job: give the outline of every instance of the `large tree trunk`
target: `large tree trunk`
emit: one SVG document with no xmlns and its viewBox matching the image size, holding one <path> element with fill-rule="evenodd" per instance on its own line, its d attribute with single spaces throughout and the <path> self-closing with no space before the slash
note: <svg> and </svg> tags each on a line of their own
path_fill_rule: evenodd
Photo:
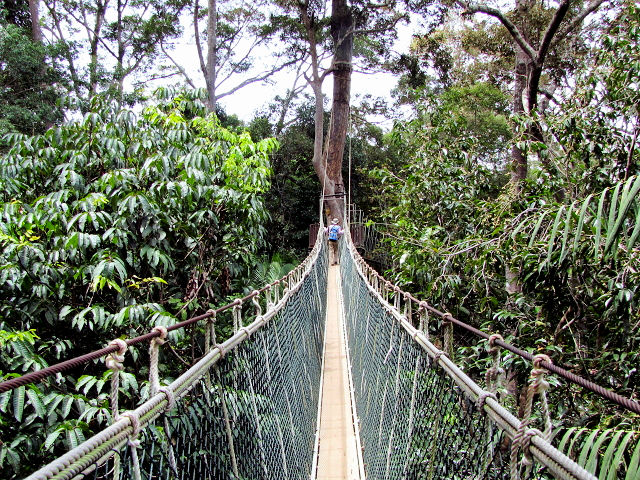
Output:
<svg viewBox="0 0 640 480">
<path fill-rule="evenodd" d="M 526 89 L 527 77 L 527 56 L 520 47 L 516 45 L 515 82 L 512 107 L 514 115 L 519 115 L 525 113 L 525 106 L 523 100 L 523 95 Z M 520 192 L 520 185 L 527 175 L 527 160 L 523 151 L 514 143 L 511 155 L 512 164 L 511 177 L 511 182 L 513 187 L 516 192 Z"/>
<path fill-rule="evenodd" d="M 217 0 L 208 0 L 207 43 L 207 65 L 206 80 L 208 95 L 209 96 L 208 107 L 210 111 L 215 111 L 217 102 L 216 95 L 216 84 L 217 44 Z"/>
<path fill-rule="evenodd" d="M 352 68 L 353 42 L 353 15 L 345 0 L 333 0 L 332 7 L 331 32 L 336 49 L 334 54 L 333 67 L 333 99 L 326 154 L 326 161 L 327 175 L 333 188 L 331 194 L 344 193 L 342 174 L 342 165 L 350 114 L 350 92 Z M 340 201 L 332 202 L 331 215 L 341 220 L 344 216 L 344 203 Z"/>
<path fill-rule="evenodd" d="M 103 25 L 107 7 L 109 0 L 105 0 L 103 4 L 102 0 L 96 3 L 95 22 L 90 42 L 90 64 L 89 68 L 90 72 L 90 97 L 93 97 L 97 92 L 99 80 L 98 67 L 99 60 L 98 57 L 98 49 L 100 38 L 102 25 Z"/>
<path fill-rule="evenodd" d="M 29 0 L 29 7 L 31 22 L 32 40 L 37 43 L 41 43 L 43 38 L 40 24 L 39 7 L 39 0 Z"/>
<path fill-rule="evenodd" d="M 526 52 L 519 46 L 517 42 L 514 42 L 516 56 L 515 60 L 513 104 L 512 107 L 514 115 L 520 115 L 528 111 L 528 105 L 525 107 L 523 98 L 527 87 L 530 59 Z M 514 143 L 511 155 L 512 162 L 511 177 L 511 181 L 514 191 L 519 193 L 521 189 L 521 182 L 527 177 L 527 159 L 525 153 Z M 517 0 L 516 5 L 517 18 L 519 19 L 519 28 L 527 38 L 526 32 L 527 30 L 523 20 L 527 18 L 529 6 L 529 0 Z"/>
</svg>

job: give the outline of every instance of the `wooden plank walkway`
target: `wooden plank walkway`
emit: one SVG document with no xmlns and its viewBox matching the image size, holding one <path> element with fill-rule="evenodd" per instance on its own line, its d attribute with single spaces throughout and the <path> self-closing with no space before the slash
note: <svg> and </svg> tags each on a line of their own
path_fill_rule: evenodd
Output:
<svg viewBox="0 0 640 480">
<path fill-rule="evenodd" d="M 360 473 L 360 464 L 354 427 L 349 377 L 342 308 L 339 266 L 329 266 L 327 293 L 327 312 L 324 354 L 324 367 L 321 404 L 317 480 L 364 480 Z"/>
</svg>

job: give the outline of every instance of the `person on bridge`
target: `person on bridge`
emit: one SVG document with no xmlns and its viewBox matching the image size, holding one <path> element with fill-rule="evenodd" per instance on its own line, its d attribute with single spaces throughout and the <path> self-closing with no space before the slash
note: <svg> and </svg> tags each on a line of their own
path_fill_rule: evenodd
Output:
<svg viewBox="0 0 640 480">
<path fill-rule="evenodd" d="M 331 225 L 329 227 L 325 227 L 325 231 L 328 235 L 329 253 L 331 265 L 336 265 L 339 263 L 338 242 L 339 238 L 343 235 L 344 231 L 340 225 L 338 219 L 334 218 Z"/>
</svg>

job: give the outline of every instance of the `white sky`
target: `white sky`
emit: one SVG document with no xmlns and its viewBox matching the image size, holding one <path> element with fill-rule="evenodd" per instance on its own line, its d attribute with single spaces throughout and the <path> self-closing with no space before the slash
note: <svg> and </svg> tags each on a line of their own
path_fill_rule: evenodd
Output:
<svg viewBox="0 0 640 480">
<path fill-rule="evenodd" d="M 235 114 L 243 121 L 248 122 L 255 117 L 256 113 L 268 106 L 275 96 L 284 94 L 292 85 L 294 80 L 294 74 L 290 71 L 283 71 L 274 75 L 269 83 L 254 83 L 239 90 L 229 96 L 222 98 L 219 102 L 228 114 Z M 175 59 L 187 72 L 197 87 L 205 87 L 193 36 L 193 28 L 191 24 L 192 18 L 183 18 L 184 35 L 182 40 L 170 53 Z M 352 87 L 351 96 L 353 104 L 358 102 L 358 97 L 368 94 L 374 97 L 382 97 L 390 99 L 390 93 L 397 83 L 397 77 L 389 73 L 365 74 L 354 72 L 352 76 Z M 399 28 L 399 38 L 393 49 L 398 52 L 407 52 L 417 23 L 413 24 Z M 323 84 L 323 92 L 330 99 L 333 81 L 330 75 Z M 374 121 L 383 127 L 392 128 L 392 122 L 377 117 Z M 218 90 L 220 92 L 240 82 L 238 78 L 229 80 L 229 85 L 225 85 Z M 176 76 L 174 81 L 183 81 L 181 77 Z M 311 89 L 307 88 L 305 92 L 311 94 Z M 268 51 L 263 54 L 268 55 Z"/>
</svg>

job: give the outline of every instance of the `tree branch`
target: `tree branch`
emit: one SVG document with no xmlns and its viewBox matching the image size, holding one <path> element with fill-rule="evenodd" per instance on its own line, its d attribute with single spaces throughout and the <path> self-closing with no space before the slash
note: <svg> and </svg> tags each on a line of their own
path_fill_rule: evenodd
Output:
<svg viewBox="0 0 640 480">
<path fill-rule="evenodd" d="M 200 63 L 201 70 L 205 78 L 208 78 L 207 68 L 205 63 L 201 44 L 200 39 L 199 31 L 198 20 L 199 5 L 198 0 L 195 0 L 194 3 L 194 19 L 193 17 L 194 32 L 196 47 Z"/>
<path fill-rule="evenodd" d="M 539 64 L 543 63 L 550 47 L 552 41 L 559 28 L 561 23 L 565 17 L 570 5 L 570 0 L 562 0 L 546 30 L 537 53 L 537 60 Z"/>
<path fill-rule="evenodd" d="M 493 17 L 500 21 L 507 30 L 514 40 L 527 55 L 534 64 L 536 63 L 537 54 L 531 45 L 527 42 L 522 34 L 516 26 L 499 10 L 482 4 L 472 4 L 468 2 L 459 0 L 458 3 L 466 9 L 463 15 L 470 15 L 474 13 L 483 13 Z"/>
<path fill-rule="evenodd" d="M 245 80 L 239 84 L 227 91 L 221 94 L 216 95 L 216 100 L 232 94 L 238 90 L 252 83 L 262 81 L 266 79 L 276 73 L 291 65 L 296 63 L 297 60 L 293 60 L 288 62 L 287 62 L 262 74 Z"/>
<path fill-rule="evenodd" d="M 196 87 L 194 83 L 189 76 L 182 66 L 177 63 L 171 55 L 166 51 L 163 43 L 161 41 L 160 45 L 161 49 L 164 54 L 173 64 L 177 69 L 180 74 L 184 77 L 186 81 L 191 87 L 195 89 Z"/>
<path fill-rule="evenodd" d="M 554 45 L 561 41 L 579 25 L 582 23 L 587 16 L 597 10 L 606 0 L 592 0 L 583 10 L 576 15 L 566 27 L 556 34 L 554 39 L 551 44 Z"/>
</svg>

